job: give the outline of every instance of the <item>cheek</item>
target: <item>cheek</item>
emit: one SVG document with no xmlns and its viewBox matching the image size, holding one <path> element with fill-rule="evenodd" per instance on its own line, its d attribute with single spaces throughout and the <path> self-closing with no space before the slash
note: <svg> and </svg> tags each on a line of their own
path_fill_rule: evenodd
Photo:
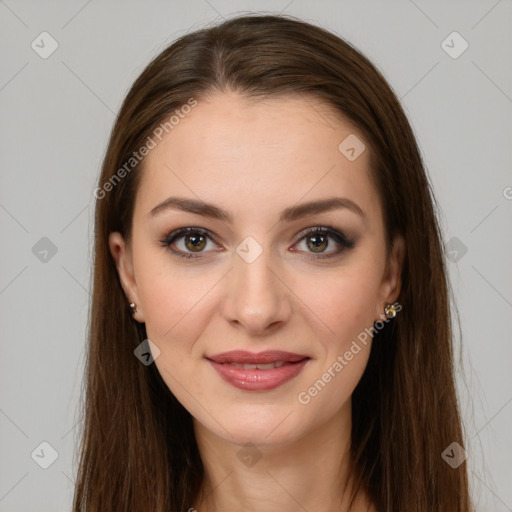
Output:
<svg viewBox="0 0 512 512">
<path fill-rule="evenodd" d="M 168 259 L 153 255 L 148 260 L 152 264 L 143 266 L 143 260 L 139 261 L 141 267 L 137 274 L 137 287 L 140 301 L 143 305 L 144 317 L 148 337 L 166 343 L 174 339 L 189 340 L 200 327 L 200 320 L 207 317 L 202 312 L 207 308 L 212 295 L 212 288 L 216 282 L 214 274 L 197 272 L 191 274 L 189 270 L 181 269 Z"/>
<path fill-rule="evenodd" d="M 333 345 L 340 350 L 366 328 L 372 327 L 374 319 L 375 305 L 378 298 L 378 278 L 376 269 L 364 264 L 348 266 L 337 272 L 332 272 L 327 278 L 323 278 L 310 280 L 298 294 L 302 297 L 307 297 L 306 303 L 311 313 L 321 320 L 328 335 L 329 346 Z"/>
<path fill-rule="evenodd" d="M 144 315 L 147 337 L 158 346 L 160 353 L 154 363 L 167 386 L 182 405 L 194 415 L 201 415 L 201 409 L 198 404 L 208 403 L 208 398 L 204 393 L 204 386 L 201 386 L 201 379 L 197 372 L 197 362 L 194 357 L 194 347 L 199 347 L 196 343 L 205 327 L 208 316 L 205 309 L 209 307 L 209 291 L 214 283 L 206 276 L 187 277 L 183 272 L 158 272 L 153 265 L 152 271 L 140 274 L 137 281 L 140 299 L 144 306 Z"/>
<path fill-rule="evenodd" d="M 374 318 L 375 293 L 371 278 L 364 279 L 356 275 L 331 281 L 329 287 L 315 297 L 316 307 L 315 312 L 329 328 L 324 330 L 325 336 L 319 335 L 315 342 L 323 346 L 323 351 L 313 372 L 300 390 L 296 398 L 303 412 L 320 424 L 326 421 L 348 402 L 355 388 L 359 382 L 367 365 L 372 343 L 371 329 Z"/>
<path fill-rule="evenodd" d="M 309 295 L 308 305 L 310 322 L 319 322 L 314 317 L 321 318 L 322 333 L 319 332 L 316 342 L 323 345 L 323 352 L 319 360 L 319 364 L 298 397 L 299 401 L 306 409 L 319 415 L 318 421 L 326 419 L 337 410 L 348 400 L 366 368 L 370 352 L 372 339 L 371 330 L 374 320 L 375 302 L 378 296 L 378 270 L 377 265 L 370 266 L 361 259 L 358 264 L 351 265 L 322 282 L 323 286 L 317 287 L 315 293 Z M 306 408 L 307 403 L 316 404 L 310 409 Z"/>
</svg>

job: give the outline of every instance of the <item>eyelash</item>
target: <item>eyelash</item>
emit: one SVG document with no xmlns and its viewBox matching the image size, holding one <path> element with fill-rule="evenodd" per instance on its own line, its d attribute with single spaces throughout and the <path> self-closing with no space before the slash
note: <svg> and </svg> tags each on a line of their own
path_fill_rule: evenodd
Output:
<svg viewBox="0 0 512 512">
<path fill-rule="evenodd" d="M 304 258 L 313 260 L 331 258 L 336 256 L 348 249 L 352 249 L 355 245 L 353 241 L 348 239 L 344 234 L 333 228 L 327 226 L 323 227 L 318 226 L 316 227 L 308 228 L 297 242 L 297 244 L 311 235 L 319 235 L 328 236 L 335 240 L 342 248 L 327 254 L 318 253 L 311 257 Z M 171 245 L 177 240 L 191 234 L 198 234 L 209 238 L 215 242 L 215 237 L 212 236 L 210 232 L 202 228 L 190 227 L 178 229 L 170 233 L 160 242 L 163 247 L 167 248 L 174 254 L 179 257 L 186 259 L 193 259 L 202 258 L 201 253 L 184 253 L 184 251 L 172 249 Z"/>
</svg>

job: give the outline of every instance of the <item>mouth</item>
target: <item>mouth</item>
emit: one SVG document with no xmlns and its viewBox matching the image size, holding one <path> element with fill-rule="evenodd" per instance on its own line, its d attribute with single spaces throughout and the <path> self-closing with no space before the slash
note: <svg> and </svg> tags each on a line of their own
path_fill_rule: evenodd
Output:
<svg viewBox="0 0 512 512">
<path fill-rule="evenodd" d="M 276 350 L 265 351 L 258 353 L 253 353 L 241 350 L 234 350 L 205 357 L 208 359 L 223 364 L 233 364 L 262 365 L 280 363 L 294 363 L 306 358 L 309 356 L 294 353 Z"/>
<path fill-rule="evenodd" d="M 275 361 L 277 362 L 262 364 L 246 364 L 231 362 L 233 363 L 220 363 L 223 364 L 228 364 L 231 366 L 239 368 L 248 369 L 268 370 L 280 367 L 286 364 L 295 364 L 287 361 Z"/>
<path fill-rule="evenodd" d="M 281 351 L 267 351 L 256 354 L 244 351 L 232 351 L 205 357 L 224 381 L 240 389 L 251 391 L 265 391 L 279 387 L 299 374 L 311 358 L 305 355 Z"/>
</svg>

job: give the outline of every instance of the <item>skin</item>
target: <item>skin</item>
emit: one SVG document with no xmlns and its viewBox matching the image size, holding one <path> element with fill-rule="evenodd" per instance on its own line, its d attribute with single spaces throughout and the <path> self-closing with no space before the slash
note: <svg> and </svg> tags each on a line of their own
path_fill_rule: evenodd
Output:
<svg viewBox="0 0 512 512">
<path fill-rule="evenodd" d="M 170 389 L 193 417 L 196 438 L 205 469 L 204 493 L 210 495 L 189 506 L 201 512 L 240 510 L 250 511 L 347 510 L 347 495 L 342 484 L 351 474 L 347 461 L 351 423 L 351 396 L 366 367 L 372 339 L 337 374 L 306 405 L 298 400 L 299 393 L 308 390 L 348 349 L 359 334 L 383 318 L 385 304 L 397 301 L 405 246 L 402 236 L 395 239 L 386 262 L 383 211 L 368 169 L 368 150 L 351 162 L 337 148 L 349 134 L 360 134 L 328 106 L 310 97 L 291 96 L 254 101 L 233 92 L 218 93 L 197 105 L 145 158 L 142 181 L 136 197 L 130 245 L 117 233 L 111 233 L 109 243 L 127 299 L 138 304 L 134 320 L 145 323 L 149 339 L 161 350 L 154 363 Z M 306 355 L 312 358 L 299 375 L 272 391 L 243 391 L 223 381 L 204 356 L 235 349 L 258 352 L 275 348 Z M 282 210 L 296 204 L 335 196 L 349 198 L 363 210 L 364 218 L 345 207 L 286 222 L 277 221 Z M 153 216 L 148 212 L 170 196 L 198 199 L 217 205 L 234 215 L 231 223 L 171 208 Z M 169 232 L 182 227 L 200 227 L 217 236 L 196 249 L 187 236 L 175 240 L 174 248 L 200 257 L 188 260 L 175 255 L 160 242 Z M 315 253 L 314 235 L 302 239 L 305 228 L 331 226 L 355 241 L 354 247 L 335 254 L 339 246 L 331 236 Z M 264 251 L 250 264 L 235 251 L 247 236 L 253 237 Z M 239 459 L 239 451 L 246 442 L 256 446 L 244 449 L 260 459 L 251 467 Z M 359 493 L 354 512 L 375 510 L 363 493 Z M 332 254 L 331 258 L 314 259 L 321 254 Z"/>
</svg>

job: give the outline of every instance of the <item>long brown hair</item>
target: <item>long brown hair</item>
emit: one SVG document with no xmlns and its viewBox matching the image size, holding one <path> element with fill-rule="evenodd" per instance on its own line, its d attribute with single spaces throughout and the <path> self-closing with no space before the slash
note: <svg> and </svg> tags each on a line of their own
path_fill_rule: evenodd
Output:
<svg viewBox="0 0 512 512">
<path fill-rule="evenodd" d="M 234 90 L 250 98 L 295 94 L 323 100 L 361 132 L 369 144 L 372 177 L 381 199 L 388 243 L 397 232 L 406 238 L 406 250 L 399 301 L 403 308 L 399 316 L 375 335 L 369 362 L 352 398 L 353 418 L 351 455 L 358 488 L 366 490 L 380 512 L 467 512 L 471 510 L 466 463 L 453 470 L 440 455 L 454 440 L 463 446 L 463 434 L 454 379 L 450 292 L 435 199 L 413 132 L 396 95 L 376 67 L 349 43 L 327 31 L 293 17 L 255 14 L 234 18 L 181 37 L 159 54 L 143 71 L 126 96 L 112 130 L 96 193 L 94 268 L 83 408 L 84 421 L 73 510 L 92 512 L 186 511 L 195 503 L 205 475 L 192 428 L 192 418 L 167 387 L 154 364 L 144 366 L 132 352 L 146 337 L 145 326 L 132 319 L 108 245 L 109 232 L 118 231 L 129 241 L 134 201 L 144 162 L 126 165 L 165 119 L 181 107 L 217 91 Z"/>
</svg>

